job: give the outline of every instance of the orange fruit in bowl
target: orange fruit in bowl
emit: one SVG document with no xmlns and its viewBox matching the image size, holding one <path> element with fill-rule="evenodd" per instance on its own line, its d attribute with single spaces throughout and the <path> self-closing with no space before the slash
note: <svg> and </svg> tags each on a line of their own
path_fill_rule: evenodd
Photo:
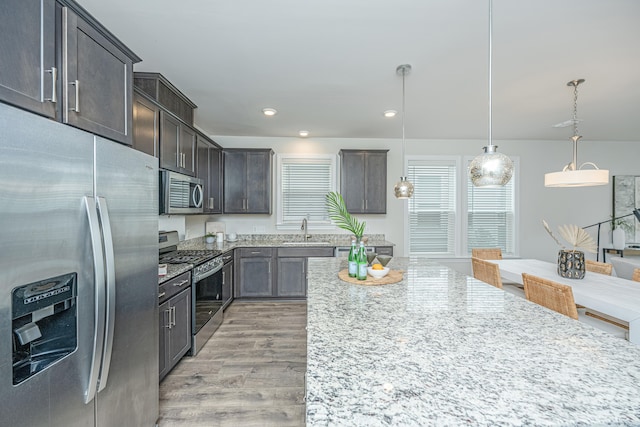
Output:
<svg viewBox="0 0 640 427">
<path fill-rule="evenodd" d="M 377 263 L 375 264 L 373 264 L 372 267 L 373 270 L 383 270 L 384 268 L 381 264 Z"/>
</svg>

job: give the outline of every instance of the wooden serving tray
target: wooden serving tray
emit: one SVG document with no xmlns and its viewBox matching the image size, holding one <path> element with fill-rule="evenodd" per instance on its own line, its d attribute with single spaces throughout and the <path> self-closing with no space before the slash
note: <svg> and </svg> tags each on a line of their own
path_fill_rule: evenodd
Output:
<svg viewBox="0 0 640 427">
<path fill-rule="evenodd" d="M 359 280 L 348 275 L 348 269 L 342 269 L 338 274 L 338 276 L 342 281 L 354 284 L 369 286 L 392 284 L 402 281 L 403 277 L 403 272 L 399 270 L 389 270 L 388 274 L 381 278 L 377 279 L 372 277 L 368 275 L 366 280 Z"/>
</svg>

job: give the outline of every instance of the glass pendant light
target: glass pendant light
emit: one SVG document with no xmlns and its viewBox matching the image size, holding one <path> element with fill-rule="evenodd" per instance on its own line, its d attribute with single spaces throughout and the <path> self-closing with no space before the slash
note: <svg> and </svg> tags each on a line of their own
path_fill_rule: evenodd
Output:
<svg viewBox="0 0 640 427">
<path fill-rule="evenodd" d="M 513 162 L 509 157 L 496 151 L 498 147 L 492 143 L 492 0 L 489 0 L 489 44 L 488 77 L 489 83 L 488 87 L 489 111 L 488 141 L 488 145 L 483 147 L 484 153 L 474 158 L 470 164 L 469 169 L 469 176 L 474 186 L 479 187 L 498 187 L 503 186 L 509 182 L 513 174 Z"/>
<path fill-rule="evenodd" d="M 404 172 L 405 150 L 405 76 L 410 73 L 412 67 L 408 64 L 403 64 L 396 67 L 396 72 L 402 76 L 402 155 L 401 159 L 402 165 L 402 169 Z M 399 181 L 394 185 L 394 194 L 397 199 L 407 199 L 411 197 L 414 191 L 414 185 L 408 180 L 406 176 L 401 176 Z"/>
<path fill-rule="evenodd" d="M 567 82 L 567 86 L 572 86 L 574 89 L 573 134 L 571 138 L 573 146 L 573 156 L 572 161 L 565 166 L 562 171 L 549 173 L 545 174 L 545 187 L 575 187 L 604 185 L 609 183 L 609 171 L 599 169 L 594 163 L 590 162 L 583 163 L 578 169 L 577 164 L 577 154 L 578 140 L 583 137 L 578 135 L 577 103 L 578 93 L 578 86 L 586 80 L 578 79 Z M 583 169 L 584 166 L 590 166 L 594 169 Z"/>
</svg>

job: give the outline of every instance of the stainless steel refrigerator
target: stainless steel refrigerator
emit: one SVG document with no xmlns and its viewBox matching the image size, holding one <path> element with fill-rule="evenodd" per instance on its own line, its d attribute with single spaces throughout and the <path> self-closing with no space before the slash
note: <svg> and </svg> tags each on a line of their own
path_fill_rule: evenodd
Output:
<svg viewBox="0 0 640 427">
<path fill-rule="evenodd" d="M 158 241 L 158 174 L 157 159 L 122 145 L 0 103 L 0 426 L 153 426 L 158 416 L 158 292 L 157 271 Z"/>
</svg>

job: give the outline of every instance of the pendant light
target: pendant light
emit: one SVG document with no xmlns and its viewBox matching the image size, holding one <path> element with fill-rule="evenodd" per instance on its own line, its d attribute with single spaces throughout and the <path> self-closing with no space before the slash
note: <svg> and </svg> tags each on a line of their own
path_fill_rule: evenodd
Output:
<svg viewBox="0 0 640 427">
<path fill-rule="evenodd" d="M 498 147 L 492 143 L 492 0 L 489 0 L 489 47 L 488 70 L 488 89 L 489 111 L 488 136 L 488 145 L 483 147 L 484 153 L 474 158 L 469 166 L 469 176 L 474 186 L 479 187 L 498 187 L 503 186 L 509 182 L 513 174 L 513 163 L 509 157 L 496 151 Z"/>
<path fill-rule="evenodd" d="M 396 69 L 396 73 L 402 76 L 402 155 L 401 159 L 403 172 L 404 174 L 405 151 L 405 76 L 410 73 L 412 67 L 408 64 L 398 65 Z M 394 194 L 397 199 L 407 199 L 411 197 L 414 191 L 414 187 L 412 183 L 408 181 L 407 176 L 401 176 L 399 181 L 394 185 Z"/>
<path fill-rule="evenodd" d="M 586 80 L 578 79 L 567 82 L 567 86 L 574 87 L 573 133 L 571 138 L 573 146 L 573 156 L 572 161 L 565 166 L 562 171 L 549 173 L 545 174 L 545 187 L 575 187 L 605 185 L 609 183 L 609 171 L 599 169 L 594 163 L 590 162 L 583 163 L 578 169 L 577 164 L 577 154 L 578 140 L 583 137 L 578 135 L 577 103 L 578 93 L 578 86 Z M 592 169 L 582 169 L 586 165 L 594 167 Z"/>
</svg>

